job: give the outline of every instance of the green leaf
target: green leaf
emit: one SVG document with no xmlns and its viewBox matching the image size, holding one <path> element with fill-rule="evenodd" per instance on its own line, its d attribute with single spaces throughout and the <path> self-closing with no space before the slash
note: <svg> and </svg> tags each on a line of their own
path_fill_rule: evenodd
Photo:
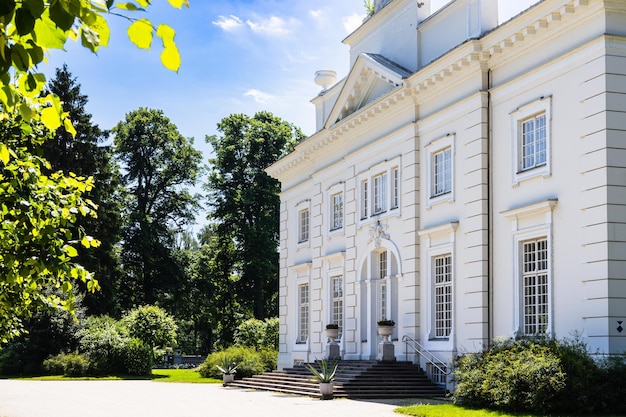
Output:
<svg viewBox="0 0 626 417">
<path fill-rule="evenodd" d="M 71 121 L 68 117 L 65 117 L 63 120 L 63 125 L 67 133 L 71 134 L 74 137 L 76 134 L 77 133 Z"/>
<path fill-rule="evenodd" d="M 43 13 L 45 9 L 45 7 L 44 0 L 24 0 L 24 7 L 28 8 L 32 16 L 36 19 L 40 17 Z"/>
<path fill-rule="evenodd" d="M 17 10 L 15 16 L 15 23 L 17 31 L 20 36 L 25 36 L 33 30 L 35 23 L 35 19 L 32 15 L 30 11 L 26 7 L 22 7 Z"/>
<path fill-rule="evenodd" d="M 10 153 L 7 146 L 3 143 L 0 143 L 0 161 L 2 161 L 5 166 L 8 164 L 10 157 Z"/>
<path fill-rule="evenodd" d="M 64 49 L 65 43 L 68 37 L 68 32 L 59 28 L 49 16 L 49 12 L 47 10 L 42 17 L 35 22 L 34 33 L 34 37 L 36 40 L 37 44 L 44 48 Z"/>
<path fill-rule="evenodd" d="M 168 1 L 170 4 L 172 6 L 179 9 L 184 5 L 187 7 L 189 7 L 189 1 L 187 0 L 168 0 Z"/>
<path fill-rule="evenodd" d="M 78 252 L 73 246 L 69 245 L 64 245 L 62 248 L 63 252 L 69 256 L 70 257 L 74 257 L 78 256 Z"/>
<path fill-rule="evenodd" d="M 136 11 L 143 10 L 133 3 L 127 2 L 129 3 L 118 3 L 117 2 L 116 7 L 123 10 L 133 11 Z"/>
<path fill-rule="evenodd" d="M 72 26 L 74 22 L 75 16 L 68 13 L 62 5 L 62 1 L 55 1 L 49 8 L 49 15 L 51 20 L 55 23 L 57 27 L 64 31 L 68 31 Z"/>
<path fill-rule="evenodd" d="M 153 29 L 152 25 L 150 21 L 144 18 L 143 18 L 136 21 L 130 25 L 127 31 L 128 36 L 132 43 L 134 43 L 138 48 L 143 49 L 150 49 L 153 37 Z"/>
<path fill-rule="evenodd" d="M 41 120 L 44 125 L 51 131 L 56 131 L 61 125 L 61 120 L 59 112 L 55 108 L 51 107 L 47 107 L 41 110 Z"/>
<path fill-rule="evenodd" d="M 0 1 L 0 16 L 6 16 L 10 14 L 14 11 L 16 5 L 14 0 L 3 0 L 5 1 Z"/>
<path fill-rule="evenodd" d="M 98 14 L 94 23 L 89 27 L 98 33 L 99 37 L 99 41 L 100 45 L 104 47 L 108 46 L 108 44 L 110 37 L 110 31 L 108 23 L 105 18 Z"/>
<path fill-rule="evenodd" d="M 98 49 L 100 41 L 99 40 L 99 34 L 88 27 L 84 26 L 81 29 L 81 42 L 82 46 L 87 48 L 91 50 L 94 54 Z"/>
<path fill-rule="evenodd" d="M 180 67 L 181 61 L 180 55 L 177 47 L 174 41 L 175 33 L 174 29 L 169 26 L 164 24 L 160 24 L 157 30 L 157 34 L 162 40 L 164 49 L 160 56 L 162 64 L 168 69 L 177 72 Z"/>
<path fill-rule="evenodd" d="M 20 70 L 25 72 L 29 70 L 30 64 L 30 56 L 26 51 L 23 45 L 19 44 L 14 44 L 11 48 L 11 55 L 12 61 L 16 68 Z"/>
</svg>

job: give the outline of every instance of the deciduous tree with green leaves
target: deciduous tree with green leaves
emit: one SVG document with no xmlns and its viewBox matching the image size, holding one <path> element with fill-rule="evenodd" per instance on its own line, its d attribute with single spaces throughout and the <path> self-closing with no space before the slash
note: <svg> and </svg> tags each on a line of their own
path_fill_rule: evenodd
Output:
<svg viewBox="0 0 626 417">
<path fill-rule="evenodd" d="M 249 307 L 255 318 L 260 319 L 277 315 L 278 269 L 278 251 L 279 201 L 280 183 L 268 175 L 264 170 L 305 137 L 300 129 L 268 112 L 258 112 L 253 117 L 237 114 L 224 118 L 218 125 L 219 135 L 210 136 L 206 140 L 212 145 L 215 155 L 210 161 L 212 165 L 207 185 L 211 210 L 209 217 L 219 225 L 217 229 L 223 243 L 236 245 L 236 263 L 240 277 L 236 288 L 240 303 Z"/>
<path fill-rule="evenodd" d="M 22 322 L 40 308 L 59 308 L 72 311 L 73 285 L 77 280 L 85 282 L 88 290 L 94 290 L 99 286 L 85 269 L 74 262 L 79 244 L 88 247 L 97 246 L 99 242 L 73 227 L 79 215 L 94 215 L 97 206 L 82 196 L 93 188 L 93 179 L 50 171 L 50 165 L 41 155 L 43 141 L 61 125 L 72 135 L 76 132 L 71 120 L 63 110 L 61 100 L 53 94 L 41 94 L 46 82 L 45 76 L 37 71 L 46 54 L 55 49 L 63 50 L 68 39 L 80 40 L 82 45 L 94 52 L 100 47 L 108 45 L 109 29 L 106 17 L 116 15 L 129 19 L 130 25 L 127 32 L 132 42 L 140 48 L 149 48 L 154 33 L 161 38 L 164 46 L 161 61 L 168 69 L 177 70 L 181 62 L 174 41 L 174 31 L 167 25 L 154 26 L 148 20 L 131 18 L 132 12 L 149 7 L 149 0 L 130 2 L 87 0 L 1 0 L 0 5 L 0 266 L 0 345 L 22 332 Z M 62 296 L 44 294 L 43 288 L 60 288 Z M 188 6 L 188 0 L 168 0 L 173 7 Z"/>
<path fill-rule="evenodd" d="M 199 204 L 199 196 L 190 194 L 188 187 L 193 187 L 199 173 L 202 154 L 193 147 L 193 140 L 183 137 L 172 122 L 159 110 L 141 108 L 127 114 L 124 120 L 113 128 L 115 152 L 125 171 L 124 180 L 130 196 L 125 213 L 126 218 L 123 236 L 122 262 L 127 276 L 126 303 L 128 307 L 144 304 L 153 304 L 165 295 L 183 274 L 173 255 L 175 233 L 182 227 L 194 221 L 194 216 Z"/>
</svg>

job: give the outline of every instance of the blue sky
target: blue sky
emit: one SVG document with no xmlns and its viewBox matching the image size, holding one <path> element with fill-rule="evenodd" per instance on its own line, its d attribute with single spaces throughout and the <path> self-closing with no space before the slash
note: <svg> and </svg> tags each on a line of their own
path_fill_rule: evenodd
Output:
<svg viewBox="0 0 626 417">
<path fill-rule="evenodd" d="M 128 22 L 111 16 L 112 37 L 108 48 L 101 48 L 95 56 L 74 42 L 68 43 L 67 52 L 53 51 L 44 70 L 50 77 L 55 68 L 65 63 L 81 85 L 83 93 L 89 97 L 88 110 L 101 128 L 109 129 L 123 119 L 125 114 L 140 107 L 162 109 L 185 137 L 195 137 L 195 146 L 209 156 L 210 150 L 204 139 L 206 135 L 216 134 L 216 124 L 223 118 L 234 113 L 252 114 L 264 109 L 302 128 L 307 135 L 314 132 L 314 107 L 309 101 L 321 90 L 313 81 L 315 71 L 322 69 L 336 70 L 340 79 L 348 73 L 348 48 L 340 42 L 363 20 L 365 12 L 362 0 L 191 0 L 191 8 L 174 9 L 164 0 L 156 0 L 146 16 L 154 23 L 167 23 L 176 30 L 176 39 L 182 58 L 182 66 L 177 74 L 162 68 L 159 60 L 160 46 L 156 38 L 151 51 L 137 50 L 127 39 L 125 32 Z M 500 22 L 505 21 L 537 0 L 499 0 Z M 432 12 L 446 4 L 448 0 L 431 0 Z"/>
</svg>

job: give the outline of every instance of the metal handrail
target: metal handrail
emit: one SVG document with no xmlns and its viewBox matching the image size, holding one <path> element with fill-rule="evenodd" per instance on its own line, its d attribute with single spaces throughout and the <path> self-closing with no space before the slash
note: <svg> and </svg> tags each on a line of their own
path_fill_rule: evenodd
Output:
<svg viewBox="0 0 626 417">
<path fill-rule="evenodd" d="M 418 341 L 407 335 L 402 336 L 402 340 L 405 344 L 405 356 L 408 356 L 408 350 L 410 347 L 412 351 L 418 354 L 426 360 L 426 362 L 430 364 L 436 368 L 445 375 L 448 375 L 452 372 L 448 368 L 447 364 L 436 357 L 433 353 L 429 351 L 422 345 Z"/>
</svg>

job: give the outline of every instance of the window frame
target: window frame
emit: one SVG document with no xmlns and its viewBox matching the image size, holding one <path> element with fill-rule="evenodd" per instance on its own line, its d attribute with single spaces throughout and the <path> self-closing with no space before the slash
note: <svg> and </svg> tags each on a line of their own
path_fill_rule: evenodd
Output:
<svg viewBox="0 0 626 417">
<path fill-rule="evenodd" d="M 309 338 L 310 330 L 310 287 L 308 281 L 307 283 L 299 284 L 298 287 L 298 338 L 296 343 L 299 344 L 307 343 Z M 302 296 L 304 287 L 306 290 L 306 301 L 304 304 Z M 302 314 L 305 310 L 306 314 Z"/>
<path fill-rule="evenodd" d="M 343 336 L 344 304 L 344 279 L 343 275 L 332 275 L 330 278 L 330 304 L 331 308 L 330 315 L 330 323 L 334 323 L 338 325 L 338 336 L 337 340 L 341 340 Z M 337 282 L 339 283 L 339 287 L 337 287 Z"/>
<path fill-rule="evenodd" d="M 448 339 L 452 333 L 454 313 L 454 305 L 453 301 L 454 297 L 453 286 L 453 262 L 452 253 L 444 253 L 433 256 L 431 262 L 432 268 L 433 304 L 433 337 L 436 339 Z M 444 301 L 440 301 L 440 294 L 438 290 L 443 290 Z M 439 265 L 437 260 L 444 260 L 445 264 Z M 443 280 L 438 281 L 439 277 Z"/>
<path fill-rule="evenodd" d="M 343 190 L 339 192 L 333 193 L 330 197 L 330 205 L 331 203 L 330 212 L 331 213 L 330 220 L 330 231 L 335 231 L 344 228 L 344 195 Z"/>
<path fill-rule="evenodd" d="M 511 120 L 512 154 L 512 186 L 518 186 L 521 182 L 538 177 L 548 178 L 551 174 L 552 122 L 551 107 L 552 109 L 552 96 L 546 97 L 542 97 L 519 107 L 510 113 Z M 544 131 L 545 133 L 544 143 L 545 161 L 541 163 L 534 163 L 528 166 L 524 166 L 524 128 L 525 124 L 532 120 L 536 120 L 539 117 L 545 117 Z"/>
<path fill-rule="evenodd" d="M 378 219 L 384 218 L 388 216 L 399 216 L 401 211 L 402 187 L 401 157 L 397 156 L 392 159 L 376 164 L 363 171 L 357 175 L 357 188 L 358 198 L 355 200 L 358 202 L 359 224 L 366 224 Z"/>
<path fill-rule="evenodd" d="M 426 208 L 429 209 L 433 206 L 444 202 L 451 203 L 455 202 L 455 145 L 456 135 L 453 133 L 449 133 L 434 140 L 425 146 L 425 160 L 426 171 L 425 175 L 428 186 L 424 187 L 424 199 L 426 203 Z M 436 159 L 437 155 L 446 154 L 447 152 L 449 156 L 449 188 L 441 192 L 437 192 L 437 185 L 436 183 L 438 176 Z"/>
<path fill-rule="evenodd" d="M 520 292 L 520 332 L 525 336 L 545 336 L 549 334 L 550 322 L 550 271 L 549 267 L 550 261 L 550 255 L 547 235 L 519 241 L 520 270 L 519 268 Z M 531 245 L 535 246 L 532 252 L 525 249 Z M 533 266 L 533 270 L 527 270 L 528 266 Z M 527 284 L 530 279 L 534 280 L 532 284 Z M 544 268 L 536 268 L 542 264 L 544 264 Z M 543 248 L 537 249 L 542 244 Z M 531 255 L 533 259 L 529 262 Z M 533 311 L 529 312 L 531 306 Z M 542 253 L 544 257 L 540 259 Z"/>
<path fill-rule="evenodd" d="M 298 210 L 298 245 L 302 246 L 308 244 L 310 240 L 310 209 L 308 207 Z M 306 226 L 303 221 L 304 219 L 303 215 L 306 214 Z"/>
</svg>

